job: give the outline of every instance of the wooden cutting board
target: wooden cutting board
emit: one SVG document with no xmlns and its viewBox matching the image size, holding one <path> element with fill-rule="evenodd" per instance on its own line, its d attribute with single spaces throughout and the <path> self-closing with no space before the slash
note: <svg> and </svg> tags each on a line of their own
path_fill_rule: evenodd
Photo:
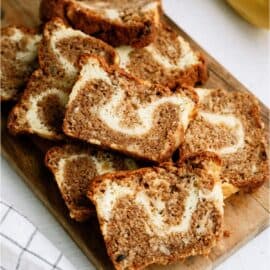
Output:
<svg viewBox="0 0 270 270">
<path fill-rule="evenodd" d="M 8 160 L 10 164 L 51 212 L 72 238 L 91 261 L 95 265 L 97 269 L 113 269 L 112 265 L 109 261 L 99 229 L 97 219 L 94 218 L 87 222 L 82 224 L 77 223 L 69 218 L 67 210 L 62 200 L 52 176 L 44 166 L 43 161 L 45 152 L 53 143 L 34 137 L 23 136 L 18 138 L 9 135 L 6 129 L 6 122 L 7 116 L 12 104 L 4 104 L 1 109 L 2 113 L 1 120 L 1 131 L 2 139 L 1 143 L 3 156 Z M 165 267 L 154 265 L 148 268 L 152 270 L 199 270 L 207 270 L 211 269 L 219 264 L 269 225 L 270 210 L 269 203 L 269 180 L 256 192 L 252 194 L 245 194 L 235 195 L 225 202 L 225 230 L 230 231 L 230 236 L 222 239 L 217 246 L 208 257 L 193 257 L 179 263 Z M 2 26 L 13 24 L 23 25 L 31 27 L 37 27 L 39 23 L 38 14 L 39 0 L 2 0 L 1 19 Z M 201 48 L 185 33 L 168 18 L 163 18 L 191 43 L 194 48 L 204 53 L 208 62 L 210 77 L 205 87 L 223 88 L 234 91 L 249 91 L 218 63 Z M 269 109 L 261 103 L 262 115 L 263 120 L 266 126 L 267 134 L 269 136 Z"/>
</svg>

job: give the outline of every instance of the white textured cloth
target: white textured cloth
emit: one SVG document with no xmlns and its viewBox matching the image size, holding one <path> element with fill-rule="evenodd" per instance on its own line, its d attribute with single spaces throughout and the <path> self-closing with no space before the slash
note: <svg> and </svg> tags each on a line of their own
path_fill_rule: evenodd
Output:
<svg viewBox="0 0 270 270">
<path fill-rule="evenodd" d="M 67 259 L 63 255 L 48 239 L 44 237 L 30 221 L 11 206 L 5 202 L 0 201 L 0 238 L 1 252 L 0 269 L 7 270 L 54 270 L 52 269 L 61 270 L 76 270 Z"/>
</svg>

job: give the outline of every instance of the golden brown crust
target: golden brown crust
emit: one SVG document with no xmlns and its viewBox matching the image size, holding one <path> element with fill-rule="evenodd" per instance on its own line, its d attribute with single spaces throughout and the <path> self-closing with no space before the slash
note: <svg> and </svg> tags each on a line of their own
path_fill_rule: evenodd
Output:
<svg viewBox="0 0 270 270">
<path fill-rule="evenodd" d="M 74 27 L 79 29 L 88 34 L 93 35 L 99 38 L 112 45 L 112 46 L 129 45 L 136 47 L 142 47 L 146 46 L 151 43 L 155 39 L 157 32 L 157 25 L 152 21 L 146 21 L 137 23 L 133 25 L 127 25 L 123 23 L 113 23 L 91 12 L 84 9 L 79 9 L 75 3 L 70 3 L 67 9 L 67 16 Z"/>
<path fill-rule="evenodd" d="M 169 82 L 168 83 L 168 87 L 172 89 L 176 89 L 179 87 L 187 85 L 188 86 L 193 86 L 206 83 L 208 79 L 208 71 L 207 64 L 205 58 L 202 53 L 198 53 L 199 57 L 199 63 L 185 70 L 179 74 L 179 77 L 176 77 L 174 82 L 173 80 Z"/>
<path fill-rule="evenodd" d="M 74 209 L 70 211 L 70 217 L 78 222 L 84 222 L 88 220 L 92 217 L 96 215 L 96 213 L 94 209 L 84 208 L 77 208 L 79 209 Z M 64 199 L 65 201 L 65 198 Z"/>
<path fill-rule="evenodd" d="M 158 170 L 158 168 L 168 168 L 172 166 L 181 167 L 186 166 L 190 170 L 199 169 L 208 170 L 208 167 L 204 164 L 210 161 L 214 162 L 217 166 L 221 166 L 222 162 L 221 158 L 213 152 L 205 151 L 189 154 L 181 157 L 177 163 L 171 162 L 172 161 L 167 162 L 163 162 L 156 166 L 150 167 L 152 168 L 147 167 L 138 169 L 135 171 L 119 171 L 112 173 L 108 173 L 100 176 L 96 176 L 90 184 L 88 190 L 87 194 L 90 199 L 93 198 L 94 190 L 98 187 L 99 183 L 103 181 L 104 178 L 109 179 L 112 181 L 116 178 L 119 179 L 127 178 L 133 175 L 135 172 L 143 175 L 150 170 Z"/>
</svg>

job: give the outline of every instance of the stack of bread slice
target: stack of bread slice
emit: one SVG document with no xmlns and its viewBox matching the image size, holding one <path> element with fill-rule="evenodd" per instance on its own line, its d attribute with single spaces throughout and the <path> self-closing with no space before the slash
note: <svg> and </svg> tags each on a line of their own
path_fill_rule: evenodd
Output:
<svg viewBox="0 0 270 270">
<path fill-rule="evenodd" d="M 113 48 L 107 44 L 78 30 L 75 30 L 65 25 L 62 20 L 58 18 L 46 23 L 39 49 L 39 68 L 33 73 L 19 102 L 13 109 L 10 115 L 8 124 L 10 130 L 13 134 L 28 133 L 35 134 L 48 139 L 63 139 L 62 124 L 66 105 L 71 91 L 79 70 L 77 66 L 77 61 L 82 54 L 87 53 L 101 56 L 110 64 L 115 63 L 118 58 Z"/>
<path fill-rule="evenodd" d="M 81 70 L 80 75 L 72 90 L 70 95 L 63 126 L 63 129 L 66 134 L 72 137 L 81 139 L 93 144 L 99 145 L 106 148 L 117 150 L 132 156 L 147 160 L 159 162 L 169 159 L 183 141 L 184 137 L 184 133 L 195 113 L 197 98 L 193 90 L 183 89 L 173 92 L 161 85 L 149 84 L 148 82 L 142 81 L 132 76 L 116 66 L 109 67 L 102 59 L 85 55 L 81 60 Z"/>
<path fill-rule="evenodd" d="M 9 114 L 8 127 L 13 135 L 24 134 L 46 138 L 56 145 L 46 153 L 45 164 L 52 173 L 71 217 L 80 222 L 97 217 L 109 256 L 116 269 L 142 269 L 151 264 L 168 264 L 191 256 L 208 254 L 222 236 L 224 199 L 239 191 L 250 192 L 262 185 L 269 175 L 269 160 L 267 155 L 264 128 L 260 118 L 259 103 L 251 94 L 223 89 L 206 89 L 203 85 L 207 80 L 207 68 L 203 55 L 193 49 L 190 44 L 163 20 L 162 5 L 160 0 L 82 0 L 42 0 L 40 9 L 43 28 L 41 33 L 37 34 L 32 30 L 10 26 L 2 31 L 1 42 L 1 53 L 3 61 L 1 68 L 1 100 L 18 100 Z"/>
</svg>

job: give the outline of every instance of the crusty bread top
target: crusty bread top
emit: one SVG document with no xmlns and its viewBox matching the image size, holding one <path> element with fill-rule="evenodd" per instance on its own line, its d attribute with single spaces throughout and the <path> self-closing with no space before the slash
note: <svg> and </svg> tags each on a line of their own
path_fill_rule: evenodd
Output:
<svg viewBox="0 0 270 270">
<path fill-rule="evenodd" d="M 143 48 L 134 48 L 130 46 L 121 46 L 116 48 L 120 58 L 120 66 L 135 76 L 142 79 L 147 80 L 153 83 L 159 83 L 167 86 L 173 88 L 178 84 L 183 84 L 192 86 L 196 83 L 202 83 L 206 81 L 207 77 L 207 70 L 206 65 L 201 55 L 197 52 L 193 51 L 188 42 L 171 28 L 170 26 L 164 23 L 160 25 L 158 35 L 154 42 Z"/>
<path fill-rule="evenodd" d="M 117 62 L 117 55 L 112 47 L 97 39 L 87 35 L 78 30 L 74 30 L 66 26 L 61 19 L 56 18 L 46 24 L 43 35 L 42 41 L 40 45 L 39 56 L 40 69 L 35 71 L 31 77 L 20 101 L 14 108 L 11 113 L 9 119 L 9 129 L 13 134 L 28 133 L 35 134 L 48 139 L 61 139 L 64 137 L 62 131 L 62 124 L 65 108 L 70 92 L 78 74 L 77 62 L 81 54 L 86 53 L 102 56 L 110 64 Z"/>
<path fill-rule="evenodd" d="M 1 101 L 5 101 L 18 98 L 18 93 L 25 85 L 30 75 L 37 65 L 37 55 L 38 47 L 41 37 L 41 36 L 35 33 L 35 31 L 21 27 L 9 26 L 1 29 L 1 38 L 0 36 L 1 45 L 1 96 L 0 94 Z"/>
<path fill-rule="evenodd" d="M 200 98 L 200 105 L 197 117 L 190 125 L 186 133 L 186 140 L 182 147 L 182 153 L 190 153 L 202 150 L 206 150 L 214 152 L 220 155 L 223 160 L 223 164 L 221 178 L 227 193 L 225 196 L 229 195 L 231 191 L 236 192 L 237 188 L 252 189 L 261 185 L 269 175 L 269 169 L 265 143 L 264 130 L 260 117 L 259 105 L 255 97 L 250 94 L 237 91 L 230 92 L 219 89 L 195 89 Z"/>
<path fill-rule="evenodd" d="M 93 207 L 90 203 L 86 196 L 86 193 L 90 182 L 95 176 L 110 172 L 117 170 L 129 170 L 137 168 L 137 164 L 131 159 L 119 155 L 96 149 L 87 145 L 77 144 L 70 144 L 59 147 L 53 147 L 47 152 L 45 160 L 46 165 L 51 171 L 53 173 L 63 198 L 70 212 L 70 216 L 78 221 L 84 221 L 92 215 L 94 211 Z"/>
<path fill-rule="evenodd" d="M 108 253 L 116 269 L 142 269 L 152 263 L 165 264 L 185 258 L 192 255 L 207 254 L 214 245 L 221 234 L 222 228 L 223 206 L 223 198 L 219 176 L 221 161 L 217 156 L 211 153 L 198 153 L 200 154 L 184 158 L 179 164 L 167 163 L 162 164 L 158 167 L 140 169 L 129 172 L 123 172 L 104 175 L 96 178 L 90 185 L 88 196 L 96 206 L 97 214 L 106 245 Z"/>
<path fill-rule="evenodd" d="M 168 88 L 158 85 L 153 85 L 137 79 L 115 66 L 110 67 L 101 59 L 89 56 L 84 56 L 81 61 L 82 67 L 80 76 L 73 88 L 70 96 L 65 117 L 63 129 L 66 134 L 101 146 L 117 150 L 142 159 L 160 162 L 169 159 L 173 153 L 183 140 L 185 130 L 194 113 L 196 107 L 197 97 L 192 89 L 182 89 L 172 93 Z"/>
</svg>

